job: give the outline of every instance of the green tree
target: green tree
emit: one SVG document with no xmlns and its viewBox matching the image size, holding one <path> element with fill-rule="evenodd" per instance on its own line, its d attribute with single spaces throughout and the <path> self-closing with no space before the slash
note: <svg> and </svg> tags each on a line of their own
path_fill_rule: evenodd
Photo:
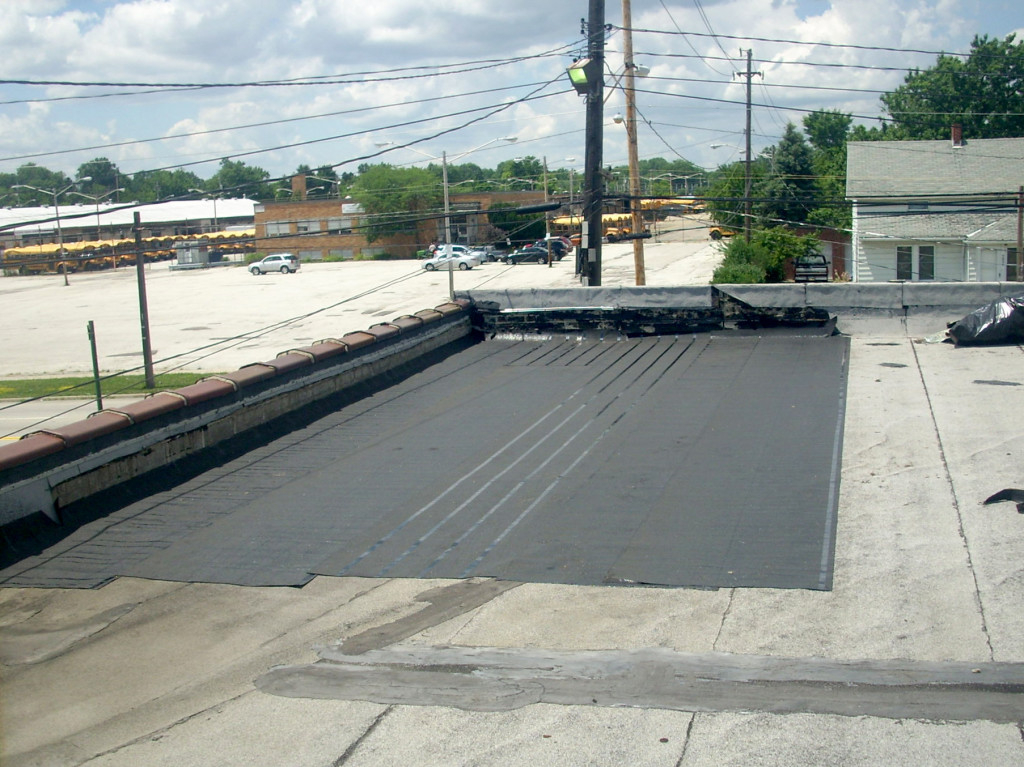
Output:
<svg viewBox="0 0 1024 767">
<path fill-rule="evenodd" d="M 191 194 L 189 190 L 202 187 L 204 182 L 194 173 L 179 168 L 173 171 L 162 170 L 138 173 L 131 177 L 127 184 L 122 184 L 126 189 L 126 195 L 131 199 L 141 202 L 154 202 L 171 198 L 187 196 Z"/>
<path fill-rule="evenodd" d="M 817 204 L 808 213 L 807 222 L 820 226 L 847 229 L 851 226 L 851 209 L 845 204 L 846 144 L 851 131 L 852 115 L 834 110 L 819 110 L 803 117 L 803 127 L 812 148 L 812 164 L 815 176 L 815 189 L 818 199 Z"/>
<path fill-rule="evenodd" d="M 961 123 L 966 138 L 996 138 L 1024 136 L 1024 43 L 1015 42 L 1015 35 L 1011 34 L 1003 40 L 975 36 L 967 58 L 940 55 L 934 67 L 924 70 L 914 70 L 907 75 L 903 85 L 881 97 L 884 109 L 893 122 L 884 138 L 895 139 L 935 140 L 949 138 L 951 124 Z"/>
<path fill-rule="evenodd" d="M 711 174 L 709 186 L 705 191 L 707 210 L 715 222 L 725 227 L 738 231 L 744 229 L 744 200 L 746 181 L 746 168 L 744 162 L 740 161 L 722 166 Z M 751 165 L 751 196 L 755 198 L 768 173 L 769 164 L 765 156 L 755 158 Z"/>
<path fill-rule="evenodd" d="M 803 135 L 793 123 L 788 123 L 779 143 L 765 151 L 770 164 L 770 170 L 766 177 L 758 186 L 754 195 L 761 199 L 755 205 L 755 212 L 763 219 L 798 224 L 806 221 L 810 210 L 814 207 L 813 199 L 815 195 L 815 176 L 811 149 Z"/>
<path fill-rule="evenodd" d="M 8 188 L 18 185 L 26 185 L 36 187 L 40 189 L 58 191 L 73 182 L 64 172 L 54 172 L 33 163 L 28 163 L 18 167 Z M 16 206 L 38 206 L 53 205 L 52 195 L 44 194 L 28 189 L 15 189 L 9 193 L 13 196 L 13 202 L 8 204 Z"/>
<path fill-rule="evenodd" d="M 221 160 L 220 166 L 217 172 L 203 184 L 202 188 L 211 193 L 223 191 L 225 197 L 247 197 L 261 199 L 270 199 L 273 195 L 273 188 L 265 181 L 270 178 L 269 172 L 261 168 L 250 166 L 242 161 L 233 161 L 226 158 Z"/>
<path fill-rule="evenodd" d="M 742 238 L 733 238 L 726 247 L 723 261 L 715 271 L 711 281 L 716 284 L 761 283 L 777 283 L 783 281 L 785 263 L 812 252 L 817 252 L 818 240 L 812 236 L 799 236 L 784 227 L 773 227 L 755 231 L 749 244 Z"/>
<path fill-rule="evenodd" d="M 79 166 L 76 174 L 78 178 L 90 177 L 91 181 L 84 185 L 81 191 L 96 196 L 104 194 L 120 187 L 124 187 L 127 180 L 120 172 L 116 165 L 106 158 L 96 158 Z"/>
<path fill-rule="evenodd" d="M 429 170 L 420 168 L 397 168 L 389 164 L 360 165 L 359 175 L 349 190 L 354 199 L 362 206 L 367 215 L 367 226 L 365 232 L 368 241 L 372 242 L 379 238 L 416 231 L 416 221 L 428 214 L 438 215 L 442 203 L 442 191 L 439 181 Z"/>
</svg>

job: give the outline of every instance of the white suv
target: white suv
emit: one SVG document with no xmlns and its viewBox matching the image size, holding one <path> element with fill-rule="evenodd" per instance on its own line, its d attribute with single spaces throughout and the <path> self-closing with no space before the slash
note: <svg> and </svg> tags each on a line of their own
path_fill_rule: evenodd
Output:
<svg viewBox="0 0 1024 767">
<path fill-rule="evenodd" d="M 261 275 L 272 271 L 276 271 L 285 274 L 298 271 L 300 267 L 299 259 L 293 254 L 289 253 L 280 253 L 267 256 L 261 260 L 250 265 L 249 270 L 253 275 Z"/>
</svg>

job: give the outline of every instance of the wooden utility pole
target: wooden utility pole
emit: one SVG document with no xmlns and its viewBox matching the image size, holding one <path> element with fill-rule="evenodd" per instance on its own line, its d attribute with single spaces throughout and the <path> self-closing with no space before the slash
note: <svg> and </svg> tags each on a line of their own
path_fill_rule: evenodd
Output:
<svg viewBox="0 0 1024 767">
<path fill-rule="evenodd" d="M 635 63 L 633 59 L 633 51 L 631 29 L 631 0 L 622 0 L 624 52 L 626 114 L 625 121 L 628 140 L 628 161 L 629 165 L 631 226 L 635 271 L 635 284 L 641 286 L 646 285 L 644 248 L 643 243 L 643 225 L 640 182 L 638 162 L 638 154 L 634 80 Z"/>
</svg>

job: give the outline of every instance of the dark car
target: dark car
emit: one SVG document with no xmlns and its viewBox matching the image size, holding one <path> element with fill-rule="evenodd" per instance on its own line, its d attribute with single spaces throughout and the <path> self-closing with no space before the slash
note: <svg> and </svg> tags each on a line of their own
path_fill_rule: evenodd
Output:
<svg viewBox="0 0 1024 767">
<path fill-rule="evenodd" d="M 560 260 L 568 254 L 569 249 L 561 238 L 553 238 L 549 240 L 538 240 L 530 247 L 535 247 L 543 249 L 547 251 L 549 241 L 553 260 Z"/>
<path fill-rule="evenodd" d="M 548 251 L 546 247 L 543 248 L 531 245 L 517 250 L 505 256 L 503 261 L 507 264 L 532 263 L 546 264 L 548 261 Z"/>
</svg>

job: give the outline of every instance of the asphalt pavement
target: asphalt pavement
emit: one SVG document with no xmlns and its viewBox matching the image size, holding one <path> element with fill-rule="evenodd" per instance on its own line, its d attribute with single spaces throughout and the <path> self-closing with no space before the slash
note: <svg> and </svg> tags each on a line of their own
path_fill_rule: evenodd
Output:
<svg viewBox="0 0 1024 767">
<path fill-rule="evenodd" d="M 1021 671 L 1024 660 L 1024 518 L 1011 503 L 982 504 L 1002 488 L 1024 486 L 1024 353 L 1019 346 L 964 348 L 921 340 L 896 321 L 849 326 L 849 366 L 832 588 L 679 588 L 513 582 L 482 578 L 316 576 L 299 589 L 116 577 L 98 588 L 0 588 L 2 762 L 11 765 L 348 765 L 716 765 L 1024 765 Z M 210 371 L 257 361 L 295 344 L 352 331 L 445 300 L 447 274 L 419 275 L 400 281 L 374 264 L 340 264 L 258 279 L 241 272 L 153 276 L 156 346 L 164 357 L 306 314 L 329 298 L 353 297 L 377 286 L 369 304 L 347 302 L 265 339 L 249 336 Z M 65 296 L 69 324 L 54 332 L 40 316 L 5 329 L 4 374 L 81 370 L 78 341 L 64 336 L 96 317 L 109 357 L 131 353 L 132 328 L 116 344 L 102 329 L 117 321 L 103 316 L 131 293 L 113 291 L 121 276 L 89 275 L 81 289 L 0 280 L 9 319 L 11 295 L 26 294 L 33 309 Z M 650 245 L 650 284 L 703 284 L 711 272 L 692 280 L 678 276 L 684 262 L 715 260 L 703 243 L 676 245 L 660 267 Z M 555 283 L 560 267 L 491 265 L 454 279 Z M 394 464 L 446 466 L 434 445 L 415 444 L 391 453 Z M 633 254 L 626 245 L 620 255 L 609 257 L 609 272 L 628 276 Z M 193 486 L 182 500 L 222 502 L 214 487 Z M 31 327 L 42 331 L 35 345 L 21 338 Z M 272 542 L 252 537 L 251 557 Z M 126 305 L 118 321 L 135 328 Z M 173 300 L 163 298 L 162 284 L 175 286 Z"/>
</svg>

